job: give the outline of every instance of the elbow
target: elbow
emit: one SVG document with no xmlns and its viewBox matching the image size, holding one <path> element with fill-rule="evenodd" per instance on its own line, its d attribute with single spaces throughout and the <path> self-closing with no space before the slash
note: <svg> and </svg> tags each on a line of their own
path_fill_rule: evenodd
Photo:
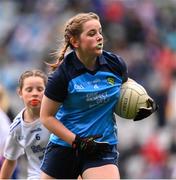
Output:
<svg viewBox="0 0 176 180">
<path fill-rule="evenodd" d="M 40 114 L 40 119 L 41 123 L 45 126 L 47 123 L 47 119 L 48 119 L 46 115 L 41 111 Z"/>
</svg>

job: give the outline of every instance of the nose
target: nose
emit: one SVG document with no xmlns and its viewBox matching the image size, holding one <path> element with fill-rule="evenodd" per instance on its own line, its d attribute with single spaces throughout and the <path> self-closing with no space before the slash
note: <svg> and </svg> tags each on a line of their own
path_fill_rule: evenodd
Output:
<svg viewBox="0 0 176 180">
<path fill-rule="evenodd" d="M 102 34 L 98 33 L 97 37 L 97 41 L 101 41 L 103 38 Z"/>
<path fill-rule="evenodd" d="M 38 96 L 39 95 L 39 91 L 37 89 L 33 89 L 32 94 L 34 96 Z"/>
</svg>

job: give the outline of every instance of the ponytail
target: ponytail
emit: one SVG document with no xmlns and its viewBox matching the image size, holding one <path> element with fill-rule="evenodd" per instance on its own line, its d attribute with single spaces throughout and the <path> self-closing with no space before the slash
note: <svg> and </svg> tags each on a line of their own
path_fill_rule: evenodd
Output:
<svg viewBox="0 0 176 180">
<path fill-rule="evenodd" d="M 56 56 L 56 62 L 52 64 L 48 63 L 46 63 L 51 69 L 51 71 L 55 71 L 63 61 L 64 57 L 68 47 L 69 47 L 69 43 L 65 43 L 59 54 Z"/>
</svg>

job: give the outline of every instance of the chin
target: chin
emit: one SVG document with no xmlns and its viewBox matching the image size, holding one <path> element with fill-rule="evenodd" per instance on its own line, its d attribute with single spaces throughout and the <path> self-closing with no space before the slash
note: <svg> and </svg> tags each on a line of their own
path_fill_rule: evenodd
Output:
<svg viewBox="0 0 176 180">
<path fill-rule="evenodd" d="M 95 54 L 97 55 L 95 56 L 100 56 L 102 54 L 103 50 L 99 50 L 98 51 L 97 50 Z"/>
<path fill-rule="evenodd" d="M 38 109 L 40 108 L 40 105 L 35 105 L 37 106 L 31 106 L 30 105 L 31 109 L 35 109 L 33 110 Z"/>
</svg>

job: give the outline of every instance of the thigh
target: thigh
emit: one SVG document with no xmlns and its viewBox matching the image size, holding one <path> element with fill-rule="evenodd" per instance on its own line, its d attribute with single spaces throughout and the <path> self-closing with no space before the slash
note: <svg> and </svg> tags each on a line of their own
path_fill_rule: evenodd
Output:
<svg viewBox="0 0 176 180">
<path fill-rule="evenodd" d="M 43 172 L 42 171 L 40 178 L 41 179 L 55 179 L 55 178 L 50 176 Z"/>
<path fill-rule="evenodd" d="M 118 167 L 118 162 L 119 154 L 117 150 L 117 146 L 115 145 L 111 146 L 110 145 L 109 151 L 105 153 L 98 156 L 94 159 L 89 159 L 91 158 L 86 157 L 83 162 L 82 175 L 83 178 L 89 178 L 94 179 L 99 178 L 104 179 L 109 179 L 113 178 L 118 179 L 120 178 Z"/>
<path fill-rule="evenodd" d="M 78 159 L 76 156 L 74 151 L 70 147 L 66 147 L 54 144 L 50 142 L 47 147 L 42 163 L 41 168 L 42 172 L 43 170 L 42 176 L 45 180 L 48 176 L 49 179 L 53 177 L 53 178 L 58 179 L 76 179 L 78 176 L 80 172 L 78 167 Z"/>
<path fill-rule="evenodd" d="M 119 171 L 117 166 L 113 164 L 107 164 L 109 165 L 105 165 L 98 167 L 94 167 L 87 169 L 83 172 L 82 177 L 84 179 L 120 179 L 120 176 Z"/>
</svg>

